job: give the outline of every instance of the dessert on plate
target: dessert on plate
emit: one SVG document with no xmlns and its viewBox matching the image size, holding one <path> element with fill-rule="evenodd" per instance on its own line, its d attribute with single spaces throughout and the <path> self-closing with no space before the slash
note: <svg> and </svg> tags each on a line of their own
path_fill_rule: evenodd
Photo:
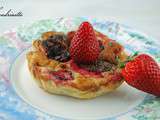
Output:
<svg viewBox="0 0 160 120">
<path fill-rule="evenodd" d="M 105 35 L 95 30 L 89 22 L 83 22 L 76 31 L 70 31 L 66 34 L 62 32 L 50 31 L 42 34 L 41 38 L 33 41 L 33 49 L 27 53 L 28 66 L 31 73 L 34 79 L 41 88 L 50 93 L 63 95 L 75 97 L 76 98 L 87 99 L 96 97 L 112 91 L 119 87 L 123 82 L 124 80 L 121 73 L 121 69 L 119 66 L 119 62 L 126 60 L 127 56 L 122 45 L 121 45 L 116 41 L 109 38 Z"/>
</svg>

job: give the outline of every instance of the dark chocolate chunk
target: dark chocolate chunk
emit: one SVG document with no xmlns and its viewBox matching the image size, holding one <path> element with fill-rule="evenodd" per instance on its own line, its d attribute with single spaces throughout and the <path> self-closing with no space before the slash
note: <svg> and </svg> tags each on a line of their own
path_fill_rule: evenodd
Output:
<svg viewBox="0 0 160 120">
<path fill-rule="evenodd" d="M 66 40 L 67 42 L 67 37 L 66 39 L 65 35 L 61 34 L 57 35 L 51 36 L 46 40 L 42 41 L 42 45 L 45 49 L 45 51 L 47 55 L 48 58 L 57 60 L 63 62 L 61 61 L 65 61 L 69 60 L 70 56 L 68 50 L 68 46 Z"/>
<path fill-rule="evenodd" d="M 111 70 L 113 65 L 110 63 L 106 61 L 100 60 L 98 60 L 98 61 L 92 64 L 81 64 L 79 65 L 80 67 L 92 72 L 101 72 L 110 71 Z"/>
</svg>

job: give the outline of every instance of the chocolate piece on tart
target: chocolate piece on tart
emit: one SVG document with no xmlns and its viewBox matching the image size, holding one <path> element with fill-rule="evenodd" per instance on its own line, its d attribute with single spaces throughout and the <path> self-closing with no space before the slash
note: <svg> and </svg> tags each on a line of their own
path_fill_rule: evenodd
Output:
<svg viewBox="0 0 160 120">
<path fill-rule="evenodd" d="M 91 72 L 101 72 L 110 71 L 112 68 L 113 64 L 110 63 L 106 61 L 102 60 L 98 60 L 94 63 L 90 64 L 79 64 L 79 67 L 83 68 Z"/>
<path fill-rule="evenodd" d="M 56 35 L 52 35 L 47 39 L 42 41 L 42 45 L 45 51 L 48 58 L 50 59 L 54 59 L 59 61 L 62 62 L 66 61 L 70 59 L 68 48 L 67 39 L 65 35 L 63 34 L 54 34 Z"/>
</svg>

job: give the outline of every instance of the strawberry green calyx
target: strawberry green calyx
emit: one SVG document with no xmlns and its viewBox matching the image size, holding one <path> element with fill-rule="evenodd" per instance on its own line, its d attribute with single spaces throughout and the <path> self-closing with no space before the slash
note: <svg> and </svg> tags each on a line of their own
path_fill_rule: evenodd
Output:
<svg viewBox="0 0 160 120">
<path fill-rule="evenodd" d="M 120 68 L 124 68 L 127 62 L 133 61 L 136 56 L 138 56 L 139 52 L 137 51 L 135 52 L 131 55 L 127 57 L 125 61 L 121 61 L 117 55 L 116 59 L 118 62 L 119 69 Z"/>
</svg>

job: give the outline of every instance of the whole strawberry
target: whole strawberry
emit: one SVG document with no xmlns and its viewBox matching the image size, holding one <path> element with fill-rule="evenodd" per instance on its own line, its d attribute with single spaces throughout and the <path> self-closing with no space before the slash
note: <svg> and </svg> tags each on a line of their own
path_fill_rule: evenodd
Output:
<svg viewBox="0 0 160 120">
<path fill-rule="evenodd" d="M 144 54 L 140 54 L 142 55 L 139 55 L 132 60 L 128 62 L 122 70 L 122 74 L 125 79 L 126 82 L 130 85 L 138 89 L 148 93 L 152 94 L 156 96 L 160 96 L 160 68 L 153 58 L 148 55 Z"/>
<path fill-rule="evenodd" d="M 79 29 L 76 32 L 71 42 L 70 49 L 70 53 L 71 57 L 75 62 L 80 63 L 84 63 L 86 64 L 95 62 L 98 58 L 100 53 L 100 49 L 98 39 L 97 41 L 96 36 L 94 30 L 92 26 L 89 22 L 84 22 L 80 25 Z"/>
</svg>

